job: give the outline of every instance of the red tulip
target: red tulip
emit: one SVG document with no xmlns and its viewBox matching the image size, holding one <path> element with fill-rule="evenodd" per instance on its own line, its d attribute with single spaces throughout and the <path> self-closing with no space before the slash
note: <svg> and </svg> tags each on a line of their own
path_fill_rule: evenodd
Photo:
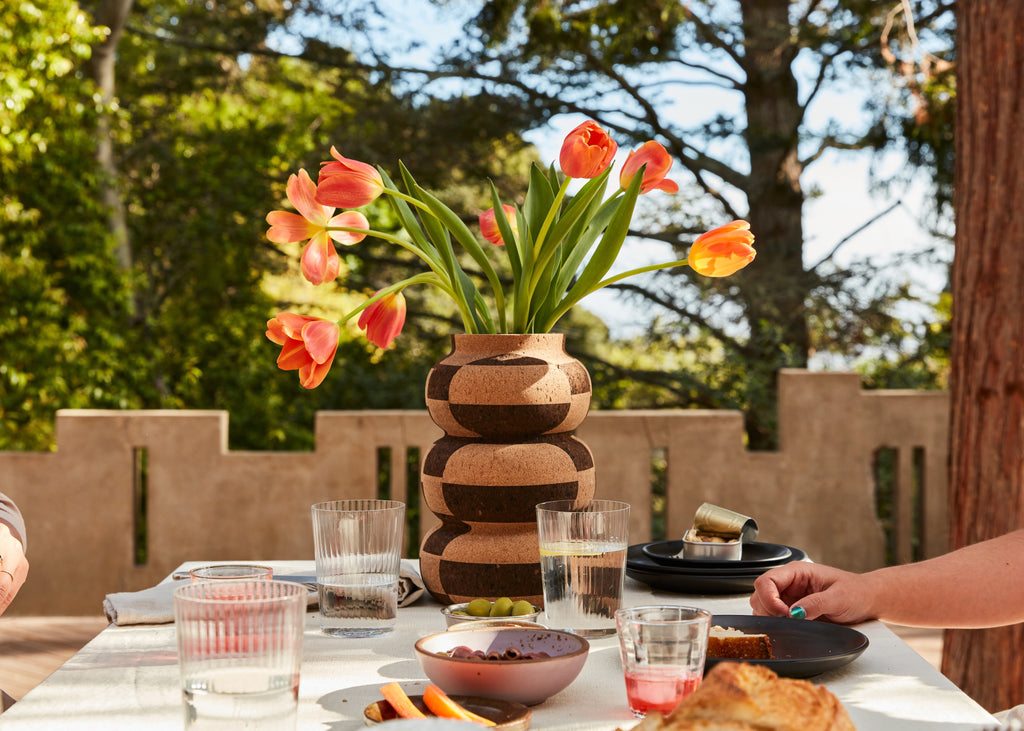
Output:
<svg viewBox="0 0 1024 731">
<path fill-rule="evenodd" d="M 334 322 L 315 317 L 305 316 L 287 312 L 282 312 L 267 322 L 266 337 L 283 348 L 276 362 L 281 370 L 298 370 L 301 385 L 308 389 L 316 388 L 324 379 L 329 371 L 336 353 L 340 331 L 338 325 Z"/>
<path fill-rule="evenodd" d="M 366 205 L 380 196 L 384 190 L 383 180 L 379 172 L 369 164 L 343 157 L 333 146 L 330 153 L 337 160 L 322 163 L 316 193 L 316 199 L 318 203 L 344 208 L 356 208 Z"/>
<path fill-rule="evenodd" d="M 369 223 L 362 213 L 351 211 L 334 216 L 335 208 L 316 203 L 316 186 L 304 169 L 299 174 L 290 176 L 287 185 L 287 197 L 299 213 L 278 210 L 270 212 L 265 219 L 271 225 L 266 235 L 270 241 L 277 243 L 290 243 L 310 239 L 302 254 L 301 265 L 303 276 L 313 284 L 318 285 L 336 278 L 340 268 L 340 260 L 333 242 L 349 245 L 362 241 L 366 235 L 342 231 L 329 231 L 328 227 L 342 226 L 352 228 L 369 229 Z"/>
<path fill-rule="evenodd" d="M 406 302 L 401 292 L 395 292 L 380 299 L 364 309 L 358 321 L 358 326 L 366 331 L 367 340 L 381 348 L 387 348 L 400 333 L 404 325 L 406 314 Z"/>
<path fill-rule="evenodd" d="M 497 223 L 496 218 L 495 209 L 491 208 L 479 215 L 479 224 L 481 233 L 485 239 L 496 245 L 504 245 L 504 241 Z M 518 233 L 516 211 L 514 207 L 510 205 L 503 205 L 502 207 L 509 224 L 515 237 L 518 237 Z"/>
<path fill-rule="evenodd" d="M 630 152 L 620 174 L 620 185 L 623 190 L 627 189 L 632 180 L 642 167 L 646 165 L 640 189 L 641 194 L 657 189 L 670 193 L 678 192 L 678 184 L 665 178 L 673 162 L 668 153 L 662 145 L 654 141 L 648 141 L 636 150 Z"/>
<path fill-rule="evenodd" d="M 601 174 L 611 163 L 617 151 L 617 145 L 601 127 L 592 121 L 586 121 L 573 130 L 565 137 L 560 154 L 560 166 L 563 173 L 573 178 L 594 178 Z"/>
<path fill-rule="evenodd" d="M 756 253 L 753 247 L 754 236 L 749 230 L 750 224 L 743 220 L 736 220 L 700 235 L 693 243 L 689 252 L 688 263 L 693 270 L 705 276 L 714 277 L 724 277 L 732 274 L 748 265 L 755 257 Z"/>
</svg>

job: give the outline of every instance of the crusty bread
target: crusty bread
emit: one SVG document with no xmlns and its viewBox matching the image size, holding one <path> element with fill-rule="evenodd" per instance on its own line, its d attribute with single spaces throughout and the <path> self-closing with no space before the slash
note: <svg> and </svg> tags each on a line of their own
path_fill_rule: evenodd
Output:
<svg viewBox="0 0 1024 731">
<path fill-rule="evenodd" d="M 632 731 L 856 731 L 844 707 L 831 692 L 808 681 L 780 678 L 765 666 L 726 662 L 718 664 L 707 673 L 701 685 L 692 693 L 665 719 L 653 712 Z"/>
<path fill-rule="evenodd" d="M 715 658 L 742 659 L 769 659 L 773 657 L 770 638 L 765 634 L 750 634 L 731 628 L 725 628 L 716 625 L 710 628 L 707 651 L 707 656 Z"/>
</svg>

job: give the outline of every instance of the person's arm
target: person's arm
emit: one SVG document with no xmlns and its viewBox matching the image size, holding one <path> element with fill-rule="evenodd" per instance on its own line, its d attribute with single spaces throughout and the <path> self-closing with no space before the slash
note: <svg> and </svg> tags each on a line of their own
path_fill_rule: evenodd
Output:
<svg viewBox="0 0 1024 731">
<path fill-rule="evenodd" d="M 26 529 L 22 515 L 12 500 L 0 492 L 0 615 L 6 610 L 24 583 L 28 573 L 29 565 L 25 557 Z"/>
<path fill-rule="evenodd" d="M 21 514 L 15 503 L 3 493 L 0 493 L 0 522 L 7 525 L 12 535 L 21 542 L 23 551 L 27 550 L 26 533 L 25 523 Z"/>
<path fill-rule="evenodd" d="M 801 606 L 809 618 L 821 618 L 842 623 L 878 619 L 912 626 L 974 628 L 1000 626 L 1024 621 L 1024 530 L 1019 530 L 929 560 L 857 574 L 821 565 L 795 562 L 767 572 L 756 581 L 751 603 L 754 614 L 786 615 L 792 607 Z"/>
</svg>

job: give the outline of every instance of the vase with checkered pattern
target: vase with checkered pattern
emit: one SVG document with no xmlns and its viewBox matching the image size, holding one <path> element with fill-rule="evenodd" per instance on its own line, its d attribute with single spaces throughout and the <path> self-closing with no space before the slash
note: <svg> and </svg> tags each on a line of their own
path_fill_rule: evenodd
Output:
<svg viewBox="0 0 1024 731">
<path fill-rule="evenodd" d="M 434 597 L 445 604 L 503 596 L 526 599 L 539 606 L 543 604 L 535 505 L 548 500 L 573 499 L 582 507 L 593 498 L 595 483 L 592 452 L 573 433 L 590 410 L 591 380 L 584 366 L 565 351 L 565 334 L 453 334 L 453 350 L 430 371 L 426 384 L 426 404 L 432 419 L 445 433 L 425 455 L 420 475 L 424 503 L 441 521 L 422 538 L 419 563 L 426 587 Z"/>
</svg>

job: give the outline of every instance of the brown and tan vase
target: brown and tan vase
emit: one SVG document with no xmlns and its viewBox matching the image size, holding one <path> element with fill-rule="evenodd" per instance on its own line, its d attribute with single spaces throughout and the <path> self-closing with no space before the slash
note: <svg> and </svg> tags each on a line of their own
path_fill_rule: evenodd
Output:
<svg viewBox="0 0 1024 731">
<path fill-rule="evenodd" d="M 563 334 L 505 335 L 453 335 L 453 351 L 430 371 L 426 384 L 426 404 L 432 419 L 445 433 L 425 455 L 420 478 L 425 504 L 442 521 L 421 541 L 420 566 L 426 588 L 439 602 L 448 603 L 504 596 L 526 599 L 539 606 L 543 603 L 535 506 L 547 500 L 574 499 L 582 506 L 592 499 L 596 485 L 591 450 L 572 434 L 590 410 L 591 380 L 584 366 L 566 352 Z"/>
</svg>

